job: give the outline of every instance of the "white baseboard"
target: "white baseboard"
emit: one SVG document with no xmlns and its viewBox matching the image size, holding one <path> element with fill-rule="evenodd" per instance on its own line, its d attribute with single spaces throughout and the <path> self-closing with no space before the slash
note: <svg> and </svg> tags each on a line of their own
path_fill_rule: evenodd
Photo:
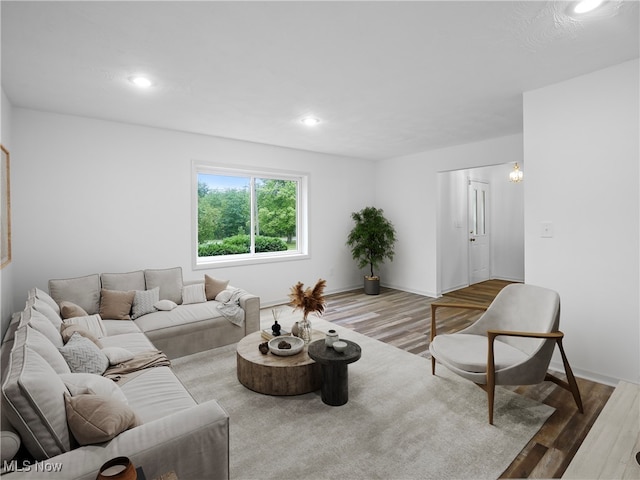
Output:
<svg viewBox="0 0 640 480">
<path fill-rule="evenodd" d="M 508 281 L 513 282 L 524 283 L 524 278 L 519 278 L 504 276 L 492 276 L 491 279 L 498 280 Z"/>
<path fill-rule="evenodd" d="M 391 284 L 385 283 L 381 283 L 381 286 L 398 290 L 428 297 L 433 298 L 437 298 L 442 295 L 436 293 L 427 291 L 413 289 L 402 286 Z"/>
<path fill-rule="evenodd" d="M 615 387 L 622 380 L 632 383 L 638 383 L 638 381 L 612 377 L 581 369 L 572 367 L 572 370 L 575 377 L 582 378 L 591 381 Z M 559 374 L 564 374 L 564 365 L 560 362 L 552 361 L 548 369 L 555 371 Z"/>
</svg>

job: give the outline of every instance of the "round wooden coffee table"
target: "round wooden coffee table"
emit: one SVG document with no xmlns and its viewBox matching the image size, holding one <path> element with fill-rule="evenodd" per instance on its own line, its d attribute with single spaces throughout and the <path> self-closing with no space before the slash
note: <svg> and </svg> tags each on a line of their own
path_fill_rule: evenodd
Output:
<svg viewBox="0 0 640 480">
<path fill-rule="evenodd" d="M 264 341 L 259 330 L 247 336 L 238 342 L 237 349 L 237 377 L 241 384 L 250 389 L 259 393 L 278 396 L 303 394 L 319 390 L 321 386 L 320 366 L 308 356 L 306 345 L 300 353 L 289 356 L 277 356 L 272 353 L 262 354 L 257 347 Z M 312 340 L 324 339 L 324 333 L 313 330 L 312 335 Z"/>
</svg>

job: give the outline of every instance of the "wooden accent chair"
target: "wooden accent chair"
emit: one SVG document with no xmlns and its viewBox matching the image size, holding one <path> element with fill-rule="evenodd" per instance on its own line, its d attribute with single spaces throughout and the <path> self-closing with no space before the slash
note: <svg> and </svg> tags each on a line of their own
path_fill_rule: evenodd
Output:
<svg viewBox="0 0 640 480">
<path fill-rule="evenodd" d="M 457 303 L 436 302 L 431 304 L 431 340 L 429 348 L 432 358 L 432 374 L 435 375 L 435 365 L 437 361 L 455 373 L 475 383 L 488 393 L 489 424 L 493 425 L 494 394 L 496 385 L 530 385 L 550 380 L 573 393 L 579 412 L 584 413 L 579 390 L 562 345 L 563 332 L 559 331 L 560 299 L 556 292 L 545 288 L 523 284 L 511 284 L 501 290 L 489 307 Z M 457 333 L 436 335 L 436 309 L 445 307 L 487 310 L 475 323 Z M 548 373 L 548 368 L 556 343 L 560 349 L 568 383 Z"/>
</svg>

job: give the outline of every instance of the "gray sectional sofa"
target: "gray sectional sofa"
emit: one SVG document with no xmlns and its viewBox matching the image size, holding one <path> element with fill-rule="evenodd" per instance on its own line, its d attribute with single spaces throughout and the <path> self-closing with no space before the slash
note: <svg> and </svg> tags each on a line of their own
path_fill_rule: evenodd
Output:
<svg viewBox="0 0 640 480">
<path fill-rule="evenodd" d="M 181 480 L 229 477 L 229 416 L 214 399 L 198 405 L 167 365 L 170 359 L 235 342 L 259 328 L 259 298 L 208 277 L 202 282 L 182 283 L 182 271 L 178 268 L 91 276 L 49 281 L 49 294 L 37 288 L 30 290 L 25 309 L 14 316 L 2 343 L 2 456 L 5 478 L 95 479 L 100 466 L 113 457 L 126 456 L 143 469 L 148 480 L 173 470 Z M 148 357 L 155 360 L 154 367 L 120 375 L 108 375 L 111 371 Z M 10 462 L 21 442 L 38 463 Z"/>
</svg>

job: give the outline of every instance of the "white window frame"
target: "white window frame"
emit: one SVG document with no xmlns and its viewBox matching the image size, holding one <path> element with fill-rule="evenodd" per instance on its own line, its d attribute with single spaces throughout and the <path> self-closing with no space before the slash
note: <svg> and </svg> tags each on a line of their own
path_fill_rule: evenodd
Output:
<svg viewBox="0 0 640 480">
<path fill-rule="evenodd" d="M 226 166 L 207 162 L 192 161 L 192 236 L 191 247 L 194 269 L 202 269 L 217 267 L 299 260 L 309 258 L 308 231 L 308 173 L 249 167 Z M 198 257 L 198 174 L 251 177 L 251 252 L 246 254 L 240 254 L 203 257 Z M 297 232 L 296 239 L 297 249 L 278 252 L 271 252 L 255 253 L 254 237 L 255 233 L 255 198 L 254 178 L 265 178 L 294 181 L 298 182 L 296 205 L 297 209 Z"/>
</svg>

